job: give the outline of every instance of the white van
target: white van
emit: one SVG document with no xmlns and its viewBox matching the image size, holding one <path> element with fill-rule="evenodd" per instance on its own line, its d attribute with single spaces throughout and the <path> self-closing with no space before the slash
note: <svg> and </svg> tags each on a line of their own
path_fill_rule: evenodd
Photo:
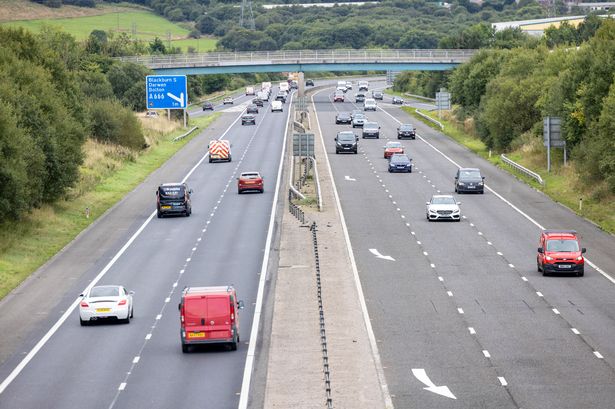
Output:
<svg viewBox="0 0 615 409">
<path fill-rule="evenodd" d="M 362 81 L 358 81 L 358 90 L 361 91 L 368 91 L 369 85 L 368 81 L 364 80 L 360 80 Z"/>
<path fill-rule="evenodd" d="M 364 111 L 370 111 L 368 110 L 375 111 L 377 110 L 377 105 L 375 99 L 371 98 L 366 98 L 364 102 Z"/>
<path fill-rule="evenodd" d="M 280 111 L 278 112 L 283 112 L 283 106 L 282 101 L 276 100 L 275 100 L 271 102 L 271 112 Z"/>
<path fill-rule="evenodd" d="M 280 82 L 279 85 L 279 89 L 282 91 L 290 91 L 290 87 L 288 82 Z"/>
<path fill-rule="evenodd" d="M 255 91 L 253 86 L 247 86 L 245 91 L 245 95 L 255 95 Z"/>
</svg>

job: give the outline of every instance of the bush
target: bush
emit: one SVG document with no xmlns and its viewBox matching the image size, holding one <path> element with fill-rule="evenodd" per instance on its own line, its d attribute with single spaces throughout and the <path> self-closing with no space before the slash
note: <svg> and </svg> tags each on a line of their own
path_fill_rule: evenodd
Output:
<svg viewBox="0 0 615 409">
<path fill-rule="evenodd" d="M 140 123 L 131 110 L 125 107 L 116 100 L 98 100 L 91 103 L 89 108 L 91 121 L 91 136 L 95 139 L 101 142 L 118 144 L 135 150 L 142 149 L 145 145 L 145 140 Z"/>
</svg>

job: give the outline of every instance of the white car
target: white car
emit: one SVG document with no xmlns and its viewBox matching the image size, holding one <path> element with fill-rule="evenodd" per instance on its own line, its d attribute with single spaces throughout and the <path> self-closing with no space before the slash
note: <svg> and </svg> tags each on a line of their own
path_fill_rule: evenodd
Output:
<svg viewBox="0 0 615 409">
<path fill-rule="evenodd" d="M 369 111 L 367 110 L 376 111 L 377 109 L 377 104 L 374 98 L 366 98 L 364 102 L 364 111 Z"/>
<path fill-rule="evenodd" d="M 120 320 L 128 324 L 133 315 L 133 291 L 128 291 L 122 286 L 110 285 L 92 287 L 90 290 L 81 295 L 82 299 L 79 304 L 79 312 L 80 324 L 83 326 L 98 320 L 111 319 Z"/>
<path fill-rule="evenodd" d="M 453 220 L 459 222 L 461 218 L 459 205 L 462 204 L 451 195 L 433 195 L 430 201 L 426 203 L 426 217 L 428 221 L 439 220 Z"/>
<path fill-rule="evenodd" d="M 337 86 L 336 91 L 340 91 L 344 93 L 348 92 L 347 91 L 347 87 L 344 85 L 342 86 Z"/>
<path fill-rule="evenodd" d="M 280 111 L 278 112 L 283 112 L 283 106 L 282 101 L 276 100 L 275 100 L 271 102 L 271 112 Z"/>
<path fill-rule="evenodd" d="M 351 81 L 347 81 L 346 84 L 346 88 L 349 90 L 353 89 L 352 83 Z"/>
<path fill-rule="evenodd" d="M 224 97 L 223 104 L 234 104 L 234 101 L 232 97 L 226 97 L 225 99 Z"/>
</svg>

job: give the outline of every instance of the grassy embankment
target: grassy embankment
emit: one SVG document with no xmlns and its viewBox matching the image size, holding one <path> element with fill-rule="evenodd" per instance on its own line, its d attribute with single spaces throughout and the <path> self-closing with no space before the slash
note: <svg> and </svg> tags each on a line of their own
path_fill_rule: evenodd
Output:
<svg viewBox="0 0 615 409">
<path fill-rule="evenodd" d="M 35 210 L 21 221 L 4 223 L 0 228 L 0 299 L 14 288 L 77 236 L 82 231 L 139 184 L 152 172 L 158 168 L 187 143 L 198 131 L 178 142 L 172 142 L 173 138 L 185 132 L 177 123 L 170 122 L 162 117 L 157 119 L 143 118 L 142 122 L 148 142 L 150 146 L 146 151 L 138 153 L 115 145 L 107 145 L 88 140 L 84 146 L 85 160 L 80 170 L 81 174 L 80 179 L 64 200 Z M 208 126 L 219 114 L 212 115 L 191 120 L 189 126 L 197 126 L 202 129 Z M 90 208 L 90 218 L 85 217 L 86 206 Z"/>
<path fill-rule="evenodd" d="M 604 186 L 585 186 L 580 180 L 573 161 L 569 161 L 567 166 L 563 166 L 563 152 L 557 148 L 552 150 L 552 172 L 547 174 L 546 151 L 540 139 L 528 137 L 521 140 L 511 152 L 506 153 L 507 157 L 540 175 L 546 183 L 543 187 L 534 180 L 512 170 L 500 158 L 499 153 L 490 152 L 483 142 L 471 132 L 471 124 L 462 124 L 449 115 L 438 118 L 436 113 L 423 110 L 419 110 L 424 114 L 441 122 L 444 126 L 444 133 L 477 154 L 498 166 L 508 170 L 516 176 L 538 190 L 542 191 L 555 201 L 565 205 L 579 215 L 592 221 L 608 232 L 615 233 L 615 197 L 607 192 Z M 416 114 L 414 108 L 404 107 L 403 110 L 440 132 L 440 128 Z M 579 209 L 579 198 L 583 198 L 582 209 Z"/>
<path fill-rule="evenodd" d="M 187 38 L 190 31 L 187 27 L 175 24 L 152 12 L 138 8 L 128 7 L 104 7 L 99 10 L 100 14 L 84 16 L 73 16 L 73 8 L 66 8 L 67 17 L 60 18 L 55 15 L 50 18 L 28 19 L 8 21 L 2 23 L 3 26 L 22 27 L 34 32 L 38 32 L 45 26 L 59 27 L 81 41 L 87 39 L 93 29 L 117 33 L 125 32 L 134 38 L 148 42 L 158 36 L 168 47 L 170 37 L 170 45 L 174 47 L 180 47 L 184 53 L 191 47 L 198 52 L 207 52 L 216 48 L 217 39 L 204 37 L 199 39 Z"/>
</svg>

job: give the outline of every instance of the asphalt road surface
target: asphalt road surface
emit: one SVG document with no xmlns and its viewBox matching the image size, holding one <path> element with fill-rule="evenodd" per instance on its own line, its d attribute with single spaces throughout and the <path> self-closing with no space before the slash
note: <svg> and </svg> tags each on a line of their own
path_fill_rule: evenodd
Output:
<svg viewBox="0 0 615 409">
<path fill-rule="evenodd" d="M 37 311 L 43 318 L 24 339 L 21 345 L 0 367 L 0 378 L 4 381 L 0 399 L 0 408 L 159 408 L 184 407 L 237 408 L 241 389 L 263 256 L 265 249 L 290 103 L 284 104 L 284 113 L 271 113 L 268 103 L 258 113 L 256 126 L 242 126 L 238 119 L 249 98 L 240 97 L 217 122 L 217 126 L 204 131 L 107 214 L 46 268 L 79 268 L 78 255 L 71 249 L 83 242 L 90 242 L 90 248 L 81 248 L 81 254 L 98 251 L 97 242 L 106 247 L 94 264 L 76 272 L 73 280 L 53 283 L 61 291 L 61 300 L 48 311 Z M 178 303 L 183 286 L 234 285 L 246 307 L 240 314 L 242 344 L 235 353 L 223 347 L 205 347 L 189 354 L 183 354 L 180 347 Z M 77 310 L 73 310 L 65 321 L 57 321 L 88 284 L 102 273 L 98 284 L 118 284 L 134 291 L 134 318 L 130 324 L 104 324 L 80 327 Z M 193 189 L 191 217 L 155 218 L 155 188 L 159 183 L 180 181 L 189 174 L 186 183 Z M 210 163 L 204 157 L 209 139 L 220 138 L 228 126 L 228 131 L 224 137 L 232 142 L 232 163 Z M 237 194 L 236 179 L 240 172 L 259 170 L 265 179 L 265 194 Z M 111 243 L 105 243 L 104 230 L 112 223 L 124 232 Z M 16 376 L 14 371 L 33 347 L 37 352 Z M 35 346 L 55 324 L 57 329 L 41 348 Z M 110 268 L 105 267 L 116 257 Z"/>
<path fill-rule="evenodd" d="M 614 238 L 444 136 L 413 119 L 392 104 L 386 95 L 377 112 L 367 112 L 368 119 L 381 125 L 381 139 L 359 139 L 359 154 L 335 154 L 334 137 L 337 131 L 353 129 L 347 125 L 335 125 L 335 113 L 357 108 L 350 90 L 345 103 L 332 103 L 332 88 L 316 94 L 314 100 L 345 217 L 371 319 L 393 401 L 396 408 L 499 408 L 548 409 L 615 408 L 615 284 L 604 276 L 615 273 Z M 536 271 L 536 248 L 541 227 L 575 229 L 582 235 L 583 246 L 588 248 L 587 257 L 601 272 L 586 264 L 585 277 L 559 276 L 544 277 Z M 457 167 L 479 167 L 487 179 L 485 195 L 455 195 L 460 199 L 463 218 L 460 223 L 426 221 L 425 204 L 433 194 L 454 194 L 453 179 Z M 382 147 L 387 140 L 395 140 L 398 123 L 415 123 L 420 137 L 402 141 L 415 165 L 413 173 L 388 173 Z M 361 128 L 354 132 L 361 137 Z"/>
</svg>

